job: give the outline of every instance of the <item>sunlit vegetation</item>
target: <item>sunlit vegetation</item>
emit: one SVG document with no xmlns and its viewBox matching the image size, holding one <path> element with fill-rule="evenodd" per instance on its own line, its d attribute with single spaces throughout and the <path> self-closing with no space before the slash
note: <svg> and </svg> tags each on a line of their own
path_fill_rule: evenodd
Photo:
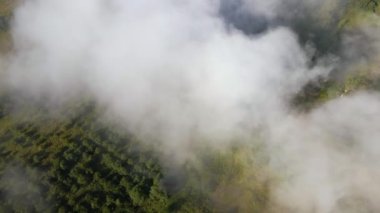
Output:
<svg viewBox="0 0 380 213">
<path fill-rule="evenodd" d="M 372 23 L 376 23 L 378 18 L 373 14 L 379 15 L 380 13 L 380 2 L 377 0 L 353 0 L 348 3 L 349 4 L 346 10 L 344 15 L 341 19 L 339 24 L 340 28 L 346 27 L 347 28 L 354 28 L 359 26 L 365 22 L 366 22 L 366 24 Z"/>
</svg>

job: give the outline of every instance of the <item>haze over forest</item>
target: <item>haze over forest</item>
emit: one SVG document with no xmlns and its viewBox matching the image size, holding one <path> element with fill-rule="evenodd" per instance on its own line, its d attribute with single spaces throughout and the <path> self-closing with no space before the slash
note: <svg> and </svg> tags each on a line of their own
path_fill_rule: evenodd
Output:
<svg viewBox="0 0 380 213">
<path fill-rule="evenodd" d="M 0 212 L 234 212 L 303 213 L 380 212 L 380 6 L 377 0 L 150 0 L 0 0 Z"/>
</svg>

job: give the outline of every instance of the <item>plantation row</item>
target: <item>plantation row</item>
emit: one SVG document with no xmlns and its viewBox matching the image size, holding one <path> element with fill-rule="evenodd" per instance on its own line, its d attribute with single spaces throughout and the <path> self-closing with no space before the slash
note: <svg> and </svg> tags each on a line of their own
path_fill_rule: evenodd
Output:
<svg viewBox="0 0 380 213">
<path fill-rule="evenodd" d="M 168 207 L 168 197 L 160 185 L 162 174 L 153 153 L 146 151 L 142 151 L 136 143 L 126 136 L 121 136 L 103 127 L 96 120 L 97 115 L 91 104 L 81 107 L 78 114 L 70 119 L 60 118 L 52 119 L 45 116 L 43 110 L 22 109 L 18 112 L 11 115 L 6 108 L 14 108 L 14 106 L 6 106 L 7 102 L 2 99 L 0 110 L 0 174 L 2 178 L 0 184 L 0 200 L 3 211 L 20 210 L 31 210 L 39 212 L 46 210 L 64 212 L 71 210 L 83 212 L 100 209 L 105 212 L 114 212 L 118 210 L 129 211 L 159 212 Z M 20 119 L 21 116 L 29 119 Z"/>
<path fill-rule="evenodd" d="M 29 100 L 15 101 L 11 100 L 4 94 L 0 99 L 0 212 L 211 212 L 259 210 L 265 208 L 268 200 L 268 185 L 256 180 L 262 168 L 251 169 L 253 151 L 237 144 L 226 152 L 215 151 L 208 147 L 200 147 L 197 161 L 185 163 L 182 168 L 174 169 L 174 176 L 169 173 L 164 175 L 157 154 L 149 144 L 143 144 L 127 134 L 114 130 L 103 121 L 100 110 L 95 108 L 93 103 L 81 104 L 70 104 L 54 111 Z M 235 197 L 240 197 L 238 202 Z"/>
</svg>

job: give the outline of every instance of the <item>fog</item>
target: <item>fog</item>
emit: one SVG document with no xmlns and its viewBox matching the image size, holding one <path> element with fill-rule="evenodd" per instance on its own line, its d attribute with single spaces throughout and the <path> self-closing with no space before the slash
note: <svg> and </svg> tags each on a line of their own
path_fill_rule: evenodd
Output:
<svg viewBox="0 0 380 213">
<path fill-rule="evenodd" d="M 348 51 L 356 47 L 360 41 L 348 35 L 342 35 L 344 48 L 334 51 L 321 52 L 315 60 L 313 49 L 319 50 L 318 42 L 302 41 L 301 29 L 293 25 L 298 19 L 306 17 L 311 10 L 324 12 L 327 4 L 334 20 L 340 14 L 345 3 L 340 1 L 290 1 L 275 0 L 267 1 L 245 0 L 239 1 L 219 0 L 163 0 L 159 1 L 145 0 L 136 1 L 114 0 L 29 0 L 21 3 L 15 13 L 12 25 L 14 49 L 5 65 L 7 86 L 37 99 L 44 97 L 54 102 L 82 96 L 91 96 L 100 105 L 106 108 L 107 116 L 116 117 L 119 124 L 146 142 L 155 143 L 157 150 L 181 162 L 191 159 L 193 155 L 191 145 L 203 142 L 215 147 L 223 147 L 238 138 L 250 143 L 251 139 L 259 134 L 267 148 L 271 169 L 282 175 L 292 174 L 273 189 L 273 212 L 343 212 L 357 208 L 375 211 L 380 209 L 380 168 L 378 164 L 380 151 L 380 98 L 377 92 L 361 92 L 332 100 L 307 112 L 299 112 L 292 107 L 291 100 L 307 83 L 328 77 L 339 68 L 347 68 L 347 59 L 363 53 L 356 48 L 345 57 L 341 50 Z M 374 35 L 372 40 L 363 42 L 378 42 Z M 298 5 L 289 11 L 289 5 Z"/>
</svg>

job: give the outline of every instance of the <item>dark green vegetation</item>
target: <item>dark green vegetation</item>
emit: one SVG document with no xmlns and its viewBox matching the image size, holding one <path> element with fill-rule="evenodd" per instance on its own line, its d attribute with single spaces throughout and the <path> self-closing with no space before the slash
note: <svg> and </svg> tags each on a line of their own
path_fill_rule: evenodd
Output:
<svg viewBox="0 0 380 213">
<path fill-rule="evenodd" d="M 360 7 L 361 8 L 365 10 L 368 10 L 374 12 L 378 12 L 379 6 L 379 2 L 380 4 L 379 0 L 359 0 L 357 1 L 353 1 L 354 6 Z"/>
<path fill-rule="evenodd" d="M 15 7 L 17 0 L 0 0 L 0 51 L 6 51 L 10 50 L 11 46 L 11 39 L 9 34 L 10 22 L 12 15 L 13 8 Z"/>
<path fill-rule="evenodd" d="M 162 175 L 153 153 L 143 149 L 131 138 L 106 128 L 96 120 L 97 114 L 92 104 L 69 108 L 64 111 L 60 111 L 58 115 L 66 117 L 55 118 L 51 115 L 47 116 L 43 107 L 31 106 L 19 109 L 17 113 L 10 113 L 8 109 L 14 109 L 16 105 L 11 105 L 6 96 L 1 97 L 0 113 L 0 170 L 1 177 L 0 188 L 1 212 L 14 210 L 19 211 L 25 210 L 34 211 L 65 212 L 72 211 L 81 212 L 92 211 L 96 209 L 105 212 L 114 212 L 118 210 L 137 212 L 160 212 L 168 207 L 168 197 L 160 185 Z"/>
<path fill-rule="evenodd" d="M 303 110 L 309 110 L 319 105 L 324 103 L 329 100 L 342 96 L 348 95 L 354 92 L 357 92 L 363 90 L 367 90 L 380 91 L 380 77 L 369 74 L 367 70 L 362 72 L 349 75 L 344 81 L 340 81 L 331 79 L 327 80 L 322 80 L 318 82 L 312 82 L 305 86 L 301 92 L 293 99 L 293 103 L 298 109 Z"/>
<path fill-rule="evenodd" d="M 338 77 L 332 77 L 339 74 L 343 70 L 337 70 L 333 71 L 330 77 L 326 79 L 321 79 L 316 82 L 311 82 L 305 86 L 301 92 L 293 99 L 292 103 L 299 109 L 304 110 L 308 110 L 337 97 L 347 95 L 362 90 L 380 90 L 380 76 L 376 69 L 378 65 L 378 55 L 366 57 L 367 61 L 365 65 L 353 65 L 348 68 L 344 68 L 346 73 L 344 78 Z M 335 21 L 327 20 L 327 25 L 323 25 L 323 21 L 318 25 L 316 30 L 307 29 L 314 26 L 307 23 L 305 32 L 314 31 L 322 33 L 314 37 L 315 43 L 318 47 L 316 57 L 328 53 L 339 53 L 341 34 L 343 32 L 347 32 L 361 34 L 358 30 L 361 26 L 371 26 L 378 27 L 378 18 L 375 14 L 379 14 L 380 5 L 378 0 L 353 0 L 347 2 L 347 5 L 339 19 Z M 301 41 L 304 39 L 301 33 Z M 330 15 L 325 17 L 334 17 Z M 367 38 L 364 35 L 363 39 Z"/>
<path fill-rule="evenodd" d="M 204 147 L 199 150 L 207 150 L 207 154 L 200 152 L 196 162 L 185 163 L 184 167 L 171 176 L 164 175 L 164 170 L 160 165 L 158 155 L 150 145 L 143 144 L 129 134 L 118 130 L 102 121 L 101 112 L 92 101 L 82 101 L 71 103 L 53 112 L 47 107 L 24 99 L 12 100 L 10 93 L 4 92 L 0 95 L 0 212 L 262 212 L 268 208 L 271 180 L 267 176 L 270 172 L 265 169 L 265 156 L 258 156 L 258 147 L 248 149 L 239 145 L 223 151 L 213 150 Z M 294 100 L 295 105 L 303 109 L 309 109 L 328 100 L 362 89 L 380 90 L 378 76 L 370 74 L 370 68 L 363 68 L 363 72 L 356 72 L 343 80 L 328 80 L 309 84 Z M 374 0 L 353 1 L 338 24 L 341 29 L 353 27 L 372 14 L 380 12 L 378 2 Z M 0 49 L 6 50 L 10 49 L 9 22 L 15 0 L 0 0 Z M 339 33 L 332 31 L 333 35 L 326 34 L 326 39 L 322 39 L 318 45 L 326 49 Z M 317 26 L 319 32 L 324 26 Z M 313 27 L 302 25 L 298 27 Z"/>
<path fill-rule="evenodd" d="M 8 91 L 0 91 L 0 212 L 200 212 L 261 210 L 266 208 L 269 195 L 269 185 L 261 180 L 266 173 L 261 167 L 247 168 L 257 164 L 250 157 L 255 150 L 237 146 L 227 152 L 218 151 L 203 153 L 199 151 L 198 163 L 185 163 L 183 168 L 177 170 L 173 176 L 164 176 L 157 154 L 152 147 L 143 144 L 127 133 L 114 129 L 108 124 L 102 122 L 101 112 L 92 101 L 73 101 L 53 111 L 48 107 L 25 98 L 13 99 L 13 97 L 20 97 Z M 11 38 L 9 32 L 10 22 L 16 1 L 10 0 L 0 0 L 0 50 L 3 54 L 11 49 Z M 238 202 L 235 197 L 246 197 Z"/>
<path fill-rule="evenodd" d="M 217 151 L 205 154 L 199 153 L 198 162 L 184 165 L 177 175 L 182 179 L 164 177 L 155 152 L 149 146 L 139 143 L 125 133 L 116 131 L 99 121 L 100 110 L 96 109 L 92 103 L 75 105 L 71 104 L 53 112 L 38 104 L 26 104 L 24 100 L 12 101 L 4 94 L 0 100 L 0 212 L 92 212 L 96 211 L 107 212 L 209 212 L 227 210 L 244 211 L 254 210 L 259 211 L 267 207 L 269 192 L 269 185 L 263 176 L 267 173 L 260 166 L 264 162 L 255 162 L 258 158 L 252 159 L 252 154 L 256 149 L 249 149 L 237 145 L 228 151 Z M 242 198 L 236 203 L 236 197 Z"/>
</svg>

